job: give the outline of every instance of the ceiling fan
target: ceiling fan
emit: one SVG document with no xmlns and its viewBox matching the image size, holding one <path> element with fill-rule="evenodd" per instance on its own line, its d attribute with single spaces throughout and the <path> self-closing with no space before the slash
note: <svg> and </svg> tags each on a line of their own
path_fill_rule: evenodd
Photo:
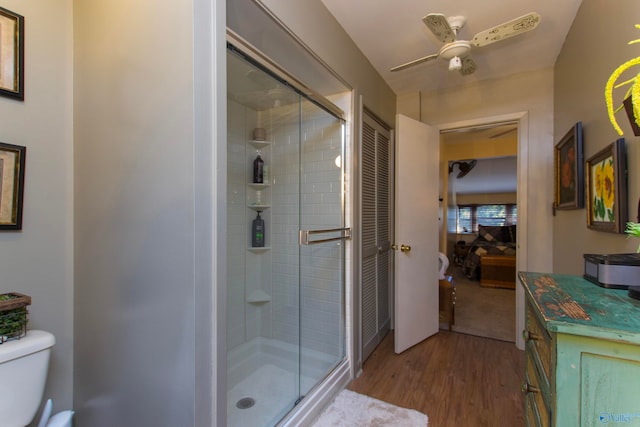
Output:
<svg viewBox="0 0 640 427">
<path fill-rule="evenodd" d="M 458 31 L 466 24 L 466 18 L 462 16 L 456 16 L 446 17 L 442 14 L 436 13 L 429 14 L 422 18 L 424 23 L 441 42 L 445 43 L 438 53 L 423 57 L 392 68 L 391 72 L 399 71 L 422 63 L 440 58 L 449 61 L 449 70 L 457 70 L 463 75 L 472 74 L 476 69 L 476 65 L 470 56 L 471 46 L 480 47 L 521 34 L 536 28 L 540 21 L 540 15 L 534 11 L 525 15 L 477 33 L 472 40 L 457 40 Z"/>
<path fill-rule="evenodd" d="M 477 159 L 472 159 L 467 161 L 458 161 L 450 162 L 449 167 L 449 173 L 453 172 L 455 165 L 458 165 L 459 172 L 456 178 L 462 178 L 468 174 L 477 164 Z"/>
</svg>

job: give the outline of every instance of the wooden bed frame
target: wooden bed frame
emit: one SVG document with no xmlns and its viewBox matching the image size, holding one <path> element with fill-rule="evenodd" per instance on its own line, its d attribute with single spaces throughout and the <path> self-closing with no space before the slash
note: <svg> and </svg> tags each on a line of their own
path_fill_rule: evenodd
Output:
<svg viewBox="0 0 640 427">
<path fill-rule="evenodd" d="M 515 289 L 516 265 L 516 257 L 508 255 L 481 255 L 480 280 L 480 287 L 495 287 L 500 288 Z"/>
</svg>

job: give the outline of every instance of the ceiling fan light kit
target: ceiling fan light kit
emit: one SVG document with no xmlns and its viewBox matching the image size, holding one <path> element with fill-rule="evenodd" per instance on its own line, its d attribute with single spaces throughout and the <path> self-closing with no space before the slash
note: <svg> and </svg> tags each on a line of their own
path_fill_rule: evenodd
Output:
<svg viewBox="0 0 640 427">
<path fill-rule="evenodd" d="M 454 57 L 450 59 L 449 66 L 449 70 L 451 71 L 456 70 L 460 70 L 462 67 L 462 63 L 461 59 L 457 56 L 454 56 Z"/>
<path fill-rule="evenodd" d="M 399 71 L 434 59 L 441 58 L 449 62 L 449 70 L 453 71 L 458 70 L 463 76 L 473 73 L 477 68 L 475 62 L 470 58 L 471 47 L 482 47 L 527 32 L 536 28 L 540 21 L 540 15 L 534 11 L 520 17 L 477 33 L 471 41 L 457 39 L 458 32 L 466 24 L 466 16 L 452 16 L 447 18 L 442 14 L 434 13 L 426 15 L 422 20 L 438 40 L 445 43 L 438 53 L 423 57 L 392 68 L 392 72 Z"/>
</svg>

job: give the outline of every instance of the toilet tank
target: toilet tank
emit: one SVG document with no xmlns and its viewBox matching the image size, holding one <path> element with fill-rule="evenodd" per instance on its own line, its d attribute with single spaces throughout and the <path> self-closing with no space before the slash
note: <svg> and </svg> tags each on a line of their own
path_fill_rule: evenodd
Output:
<svg viewBox="0 0 640 427">
<path fill-rule="evenodd" d="M 18 340 L 11 340 L 0 344 L 0 406 L 1 426 L 6 427 L 23 427 L 32 421 L 41 403 L 47 376 L 49 361 L 50 349 L 55 343 L 55 337 L 49 332 L 37 330 L 28 330 L 26 336 Z"/>
</svg>

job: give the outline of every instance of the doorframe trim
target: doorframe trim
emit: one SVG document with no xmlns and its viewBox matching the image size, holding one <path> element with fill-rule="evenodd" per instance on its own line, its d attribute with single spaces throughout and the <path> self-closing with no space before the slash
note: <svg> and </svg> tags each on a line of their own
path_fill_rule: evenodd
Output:
<svg viewBox="0 0 640 427">
<path fill-rule="evenodd" d="M 483 117 L 455 122 L 445 123 L 437 125 L 441 132 L 461 128 L 465 128 L 503 122 L 517 122 L 518 126 L 517 161 L 517 189 L 518 223 L 527 224 L 528 206 L 528 178 L 529 138 L 529 115 L 527 111 L 518 112 L 500 115 Z M 515 343 L 518 349 L 524 350 L 524 341 L 519 331 L 524 330 L 525 302 L 524 289 L 520 286 L 516 286 L 516 308 Z M 527 271 L 528 261 L 527 227 L 518 227 L 516 259 L 517 271 Z"/>
</svg>

